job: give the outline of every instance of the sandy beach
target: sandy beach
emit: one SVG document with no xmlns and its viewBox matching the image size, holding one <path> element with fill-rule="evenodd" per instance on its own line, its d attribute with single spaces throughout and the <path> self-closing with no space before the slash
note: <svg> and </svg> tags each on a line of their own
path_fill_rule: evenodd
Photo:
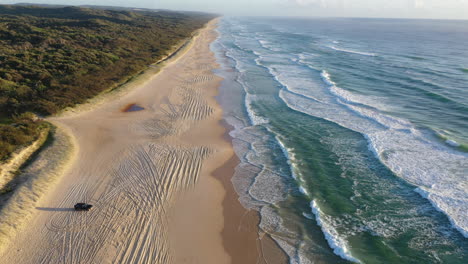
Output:
<svg viewBox="0 0 468 264">
<path fill-rule="evenodd" d="M 50 119 L 54 124 L 67 130 L 75 142 L 76 150 L 70 166 L 53 187 L 36 202 L 32 216 L 7 244 L 0 258 L 0 263 L 260 263 L 265 260 L 263 244 L 275 248 L 271 241 L 258 240 L 258 215 L 253 212 L 247 212 L 240 206 L 233 188 L 226 188 L 237 161 L 230 142 L 226 135 L 226 127 L 221 124 L 222 110 L 215 99 L 221 79 L 212 72 L 217 66 L 209 45 L 216 37 L 216 21 L 212 21 L 199 35 L 185 52 L 174 58 L 158 73 L 145 82 L 122 96 L 103 103 L 91 110 L 72 113 Z M 90 212 L 76 212 L 71 209 L 76 202 L 92 203 L 94 207 Z M 240 223 L 225 221 L 227 216 L 233 219 L 245 219 Z"/>
</svg>

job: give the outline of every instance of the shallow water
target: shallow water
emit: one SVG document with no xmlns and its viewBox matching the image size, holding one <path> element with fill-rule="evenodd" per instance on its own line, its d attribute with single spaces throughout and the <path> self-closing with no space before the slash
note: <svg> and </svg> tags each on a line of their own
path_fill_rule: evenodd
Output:
<svg viewBox="0 0 468 264">
<path fill-rule="evenodd" d="M 302 20 L 242 18 L 224 18 L 219 26 L 220 37 L 213 47 L 223 68 L 217 73 L 225 77 L 220 99 L 225 109 L 225 119 L 236 128 L 232 133 L 237 154 L 242 160 L 233 181 L 244 207 L 259 209 L 262 216 L 261 228 L 270 233 L 288 254 L 292 263 L 310 263 L 314 262 L 336 263 L 349 261 L 367 263 L 464 263 L 468 256 L 467 223 L 468 195 L 468 156 L 466 152 L 468 129 L 468 88 L 468 76 L 458 69 L 468 64 L 468 51 L 462 43 L 468 41 L 467 22 L 346 19 Z"/>
</svg>

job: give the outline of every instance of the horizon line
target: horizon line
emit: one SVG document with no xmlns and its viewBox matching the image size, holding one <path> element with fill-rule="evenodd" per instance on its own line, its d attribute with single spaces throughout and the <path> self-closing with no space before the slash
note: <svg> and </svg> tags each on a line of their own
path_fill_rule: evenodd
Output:
<svg viewBox="0 0 468 264">
<path fill-rule="evenodd" d="M 162 11 L 185 12 L 196 12 L 216 15 L 220 17 L 259 17 L 282 18 L 287 18 L 310 19 L 383 19 L 392 20 L 390 19 L 399 20 L 425 20 L 460 21 L 468 21 L 468 18 L 449 18 L 429 17 L 425 18 L 417 17 L 374 17 L 352 16 L 311 16 L 297 15 L 299 16 L 291 15 L 251 15 L 229 14 L 225 14 L 218 12 L 213 12 L 197 10 L 183 10 L 177 9 L 157 8 L 126 6 L 93 5 L 83 4 L 84 5 L 64 4 L 55 4 L 39 3 L 20 2 L 12 4 L 0 4 L 0 6 L 35 6 L 44 7 L 48 6 L 53 7 L 81 7 L 90 8 L 94 7 L 109 8 L 119 8 L 138 9 L 142 9 L 150 11 Z"/>
</svg>

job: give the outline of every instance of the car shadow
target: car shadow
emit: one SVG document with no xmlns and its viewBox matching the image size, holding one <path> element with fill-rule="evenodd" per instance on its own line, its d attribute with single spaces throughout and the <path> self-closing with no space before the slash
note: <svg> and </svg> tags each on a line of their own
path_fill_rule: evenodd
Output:
<svg viewBox="0 0 468 264">
<path fill-rule="evenodd" d="M 37 210 L 46 211 L 58 212 L 63 211 L 74 211 L 74 208 L 59 208 L 43 207 L 36 207 Z"/>
</svg>

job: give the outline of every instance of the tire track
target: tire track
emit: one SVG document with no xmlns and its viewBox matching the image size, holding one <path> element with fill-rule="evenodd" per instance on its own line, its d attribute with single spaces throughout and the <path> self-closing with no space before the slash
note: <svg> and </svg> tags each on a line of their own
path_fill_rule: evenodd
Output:
<svg viewBox="0 0 468 264">
<path fill-rule="evenodd" d="M 187 146 L 178 144 L 177 136 L 190 130 L 202 120 L 210 118 L 215 110 L 207 101 L 205 88 L 208 83 L 215 80 L 215 75 L 210 72 L 213 68 L 212 63 L 206 63 L 206 57 L 197 54 L 201 47 L 195 46 L 186 59 L 193 61 L 196 66 L 187 66 L 182 63 L 178 66 L 180 75 L 171 78 L 173 88 L 166 98 L 152 103 L 144 112 L 146 118 L 123 124 L 120 124 L 128 137 L 135 138 L 134 144 L 124 146 L 120 152 L 113 154 L 114 161 L 103 160 L 98 153 L 86 153 L 97 157 L 91 163 L 79 168 L 71 175 L 73 179 L 57 207 L 62 208 L 70 208 L 77 200 L 93 204 L 93 209 L 88 212 L 63 211 L 53 212 L 39 231 L 42 236 L 37 254 L 26 257 L 25 263 L 59 263 L 82 264 L 102 263 L 105 259 L 113 263 L 174 263 L 174 255 L 169 244 L 168 224 L 168 213 L 176 197 L 182 192 L 194 187 L 200 177 L 204 161 L 217 151 L 208 146 Z M 105 134 L 98 139 L 106 140 Z M 136 116 L 140 113 L 132 113 Z"/>
<path fill-rule="evenodd" d="M 69 211 L 64 214 L 56 214 L 47 225 L 46 241 L 55 241 L 52 247 L 56 250 L 46 253 L 42 258 L 41 263 L 98 263 L 100 252 L 110 247 L 114 247 L 117 253 L 114 259 L 115 263 L 166 263 L 171 260 L 170 248 L 167 242 L 167 231 L 168 225 L 164 216 L 174 197 L 178 193 L 193 186 L 198 180 L 203 160 L 209 157 L 212 152 L 211 148 L 203 147 L 188 149 L 175 146 L 151 144 L 144 146 L 136 147 L 125 156 L 117 169 L 113 170 L 113 181 L 99 197 L 93 197 L 96 209 L 85 213 Z M 80 195 L 91 197 L 87 193 L 91 186 L 80 185 L 72 187 L 69 197 Z M 117 243 L 114 238 L 123 239 L 126 243 Z"/>
</svg>

